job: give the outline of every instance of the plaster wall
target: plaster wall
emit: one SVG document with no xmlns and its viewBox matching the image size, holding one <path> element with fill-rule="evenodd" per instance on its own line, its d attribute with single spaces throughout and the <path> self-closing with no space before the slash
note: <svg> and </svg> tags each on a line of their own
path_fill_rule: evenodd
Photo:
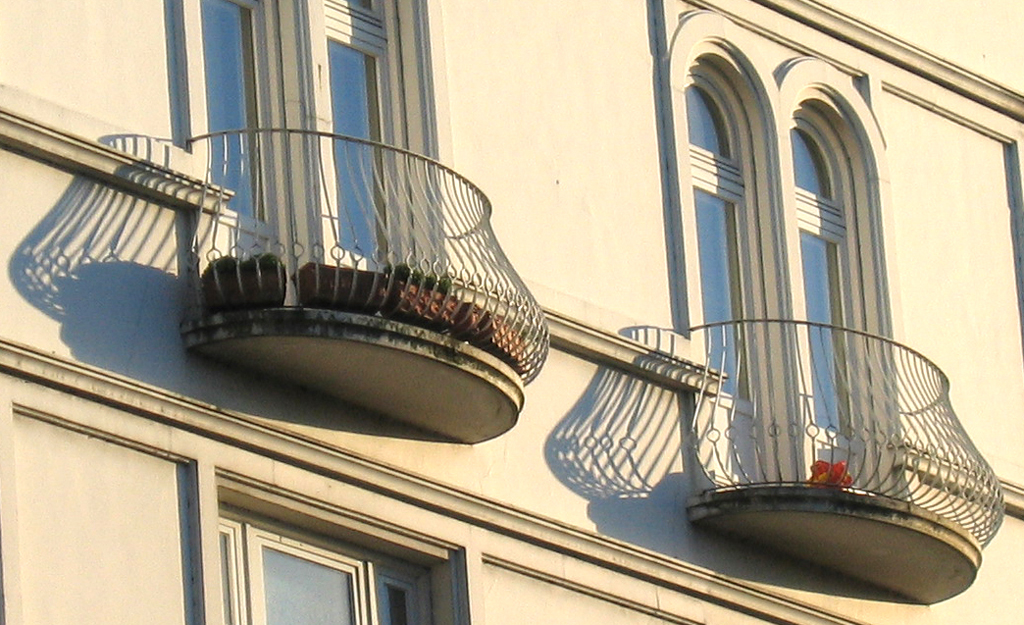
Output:
<svg viewBox="0 0 1024 625">
<path fill-rule="evenodd" d="M 855 17 L 887 33 L 895 33 L 900 38 L 947 60 L 1019 91 L 1024 83 L 1024 52 L 1019 44 L 1019 34 L 1024 21 L 1019 4 L 1013 0 L 986 1 L 983 6 L 976 2 L 934 2 L 926 0 L 902 0 L 898 2 L 883 0 L 829 0 L 820 3 Z"/>
<path fill-rule="evenodd" d="M 494 229 L 513 263 L 545 303 L 577 318 L 625 327 L 639 320 L 665 327 L 671 325 L 664 232 L 658 142 L 648 10 L 644 3 L 615 0 L 603 3 L 600 9 L 583 11 L 566 3 L 535 2 L 488 4 L 469 1 L 447 0 L 443 7 L 448 94 L 447 105 L 454 165 L 483 188 L 494 204 Z"/>
<path fill-rule="evenodd" d="M 167 138 L 171 136 L 171 92 L 168 79 L 170 31 L 165 24 L 165 4 L 176 4 L 175 0 L 140 2 L 117 0 L 98 2 L 35 2 L 31 0 L 9 0 L 4 3 L 4 19 L 0 21 L 0 85 L 64 107 L 75 114 L 62 120 L 69 130 L 85 134 L 85 126 L 75 127 L 84 115 L 149 136 Z"/>
<path fill-rule="evenodd" d="M 1011 518 L 987 551 L 979 582 L 963 595 L 933 609 L 832 595 L 838 585 L 805 567 L 693 529 L 683 519 L 688 485 L 680 451 L 681 396 L 622 371 L 556 351 L 531 387 L 519 426 L 500 438 L 473 447 L 417 440 L 355 409 L 188 355 L 178 337 L 180 222 L 176 212 L 9 152 L 0 151 L 0 205 L 8 216 L 0 233 L 0 314 L 3 337 L 244 416 L 264 429 L 281 430 L 537 516 L 685 563 L 869 623 L 955 623 L 999 602 L 1006 623 L 1022 611 L 1011 585 L 1023 534 L 1020 521 Z M 447 0 L 442 6 L 447 93 L 443 104 L 452 164 L 491 196 L 498 238 L 545 305 L 614 334 L 632 324 L 672 327 L 665 208 L 647 6 L 619 0 L 583 11 L 570 3 L 487 3 Z M 975 440 L 1006 478 L 1020 482 L 1024 386 L 1003 138 L 1020 136 L 1018 125 L 946 93 L 928 93 L 935 106 L 967 110 L 987 132 L 965 126 L 881 89 L 881 81 L 915 86 L 904 75 L 819 34 L 780 20 L 779 32 L 868 73 L 857 85 L 872 101 L 886 138 L 886 243 L 899 339 L 931 356 L 953 379 L 954 403 Z M 114 526 L 138 552 L 155 540 L 169 562 L 177 556 L 175 463 L 148 454 L 102 443 L 15 417 L 14 483 L 20 520 L 4 531 L 27 567 L 21 580 L 25 621 L 70 622 L 65 605 L 44 604 L 58 566 L 89 564 L 68 545 Z M 40 31 L 62 23 L 49 3 L 14 2 L 0 29 L 0 84 L 59 105 L 42 115 L 60 128 L 98 138 L 95 128 L 114 121 L 142 134 L 164 136 L 169 132 L 162 11 L 135 3 L 75 7 L 78 26 L 48 46 Z M 648 608 L 683 600 L 644 583 L 630 604 L 588 591 L 489 565 L 482 571 L 482 603 L 489 623 L 516 622 L 557 611 L 569 624 L 620 618 L 638 622 L 680 622 L 672 614 L 714 624 L 755 620 L 719 607 L 676 606 L 664 614 Z M 95 516 L 82 512 L 80 527 L 60 528 L 45 515 L 49 504 L 88 509 L 82 493 L 93 488 L 107 497 L 124 489 L 127 498 Z M 213 454 L 218 462 L 284 483 L 292 468 L 224 444 Z M 799 53 L 797 47 L 759 39 L 752 48 L 767 75 Z M 149 590 L 169 622 L 177 622 L 182 602 L 179 580 L 169 577 Z M 324 499 L 383 500 L 308 475 L 296 481 Z M 104 563 L 104 574 L 68 589 L 68 603 L 131 571 L 129 560 Z M 198 456 L 199 446 L 181 451 L 182 430 L 150 424 L 153 448 Z M 101 15 L 119 9 L 137 11 L 138 37 L 106 30 Z M 158 533 L 133 535 L 122 520 L 145 504 Z M 102 426 L 114 431 L 148 421 L 111 410 Z M 138 79 L 138 65 L 152 71 L 124 100 L 109 95 Z M 559 562 L 557 576 L 587 580 L 575 562 Z M 643 442 L 644 457 L 630 457 L 621 441 Z M 49 531 L 56 531 L 62 548 L 47 554 Z M 36 474 L 59 482 L 51 493 L 34 480 Z M 301 414 L 318 425 L 288 423 L 289 415 Z M 138 489 L 155 484 L 154 502 Z M 60 418 L 85 418 L 69 408 Z"/>
</svg>

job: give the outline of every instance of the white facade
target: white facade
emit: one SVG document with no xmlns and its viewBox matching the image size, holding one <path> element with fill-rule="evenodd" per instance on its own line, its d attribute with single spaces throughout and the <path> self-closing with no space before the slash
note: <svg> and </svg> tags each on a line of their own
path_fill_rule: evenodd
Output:
<svg viewBox="0 0 1024 625">
<path fill-rule="evenodd" d="M 0 16 L 0 387 L 0 623 L 348 623 L 466 625 L 543 622 L 886 624 L 1018 623 L 1024 607 L 1016 575 L 1024 538 L 1024 205 L 1020 151 L 1024 136 L 1024 78 L 1017 37 L 1024 19 L 1012 1 L 979 11 L 970 3 L 739 0 L 492 3 L 455 0 L 167 0 L 163 2 L 7 0 Z M 950 381 L 950 404 L 974 447 L 929 422 L 924 435 L 938 476 L 904 498 L 896 523 L 924 541 L 892 561 L 958 561 L 976 547 L 961 521 L 916 499 L 926 487 L 968 509 L 983 478 L 966 470 L 987 462 L 1001 486 L 1006 513 L 969 588 L 938 601 L 912 600 L 821 566 L 689 522 L 703 479 L 693 447 L 703 379 L 736 370 L 710 362 L 700 324 L 739 318 L 824 321 L 895 341 L 929 358 Z M 211 263 L 201 235 L 211 223 L 254 223 L 216 255 L 233 255 L 247 236 L 261 252 L 282 250 L 289 280 L 300 264 L 332 256 L 309 250 L 331 223 L 318 202 L 345 194 L 301 169 L 309 154 L 338 162 L 339 103 L 351 83 L 334 82 L 349 51 L 357 49 L 366 129 L 345 132 L 426 155 L 421 195 L 441 207 L 479 187 L 494 208 L 489 223 L 515 271 L 508 274 L 485 236 L 460 269 L 455 235 L 436 244 L 429 210 L 412 220 L 408 259 L 450 274 L 492 319 L 503 317 L 528 347 L 465 338 L 402 318 L 312 312 L 298 321 L 256 315 L 225 344 L 225 327 L 198 296 L 198 271 Z M 259 182 L 251 222 L 233 213 L 241 187 L 216 176 L 217 151 L 188 139 L 218 130 L 212 60 L 209 5 L 240 11 L 242 68 L 245 112 L 247 125 L 325 133 L 299 158 L 292 143 L 259 145 L 265 180 L 280 180 L 269 155 L 288 154 L 288 202 L 272 202 Z M 716 295 L 697 206 L 701 192 L 727 206 L 734 244 L 723 252 L 730 314 L 711 319 Z M 803 232 L 836 244 L 829 320 L 814 319 L 810 256 Z M 808 195 L 793 157 L 793 128 L 804 129 L 823 151 L 830 191 Z M 849 412 L 830 429 L 832 447 L 870 448 L 872 409 L 844 395 Z M 687 89 L 702 88 L 721 115 L 722 153 L 699 146 Z M 868 501 L 876 493 L 850 453 L 851 487 L 812 491 L 827 500 Z M 395 261 L 340 245 L 338 264 L 393 272 Z M 777 481 L 799 490 L 815 453 L 813 436 Z M 392 213 L 367 226 L 393 252 L 401 218 Z M 751 388 L 778 368 L 769 348 L 743 377 Z M 532 325 L 519 277 L 544 311 L 543 332 Z M 826 500 L 820 527 L 849 528 Z M 873 528 L 853 537 L 853 552 L 873 549 Z M 290 282 L 285 312 L 309 311 Z M 382 170 L 393 152 L 381 148 L 370 160 Z M 905 570 L 895 577 L 927 579 L 939 572 Z M 411 165 L 387 171 L 407 187 Z M 548 347 L 540 373 L 531 359 Z"/>
</svg>

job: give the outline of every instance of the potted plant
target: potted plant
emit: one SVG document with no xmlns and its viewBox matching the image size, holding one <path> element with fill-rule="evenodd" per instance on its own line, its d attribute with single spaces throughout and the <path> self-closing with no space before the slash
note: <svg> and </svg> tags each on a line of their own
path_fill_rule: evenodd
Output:
<svg viewBox="0 0 1024 625">
<path fill-rule="evenodd" d="M 304 307 L 323 308 L 370 314 L 378 313 L 392 298 L 389 287 L 390 279 L 387 271 L 374 271 L 309 262 L 302 266 L 297 273 L 296 279 L 299 304 Z"/>
<path fill-rule="evenodd" d="M 203 298 L 207 309 L 212 312 L 227 310 L 281 306 L 284 301 L 286 285 L 286 275 L 284 266 L 279 257 L 270 253 L 264 253 L 244 259 L 228 256 L 221 257 L 211 262 L 201 275 Z"/>
<path fill-rule="evenodd" d="M 846 487 L 851 485 L 853 481 L 852 476 L 847 471 L 847 461 L 841 461 L 832 463 L 822 460 L 818 460 L 811 465 L 811 475 L 807 483 L 817 486 Z"/>
</svg>

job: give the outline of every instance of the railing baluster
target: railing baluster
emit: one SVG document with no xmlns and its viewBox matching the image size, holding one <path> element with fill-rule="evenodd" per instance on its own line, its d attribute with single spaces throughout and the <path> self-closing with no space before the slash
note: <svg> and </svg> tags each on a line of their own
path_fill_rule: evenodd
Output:
<svg viewBox="0 0 1024 625">
<path fill-rule="evenodd" d="M 861 332 L 818 323 L 783 320 L 744 320 L 708 324 L 692 330 L 705 344 L 707 372 L 696 405 L 690 441 L 711 490 L 775 485 L 808 488 L 812 462 L 820 460 L 831 466 L 844 461 L 850 476 L 847 483 L 839 476 L 823 484 L 867 497 L 878 495 L 913 504 L 960 525 L 984 545 L 993 537 L 1002 519 L 1002 496 L 996 476 L 970 441 L 951 408 L 948 382 L 940 370 L 920 353 L 890 340 Z"/>
</svg>

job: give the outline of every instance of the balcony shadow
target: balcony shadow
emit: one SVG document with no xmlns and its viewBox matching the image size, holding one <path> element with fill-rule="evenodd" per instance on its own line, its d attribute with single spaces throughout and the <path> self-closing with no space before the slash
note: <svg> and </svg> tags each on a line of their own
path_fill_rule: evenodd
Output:
<svg viewBox="0 0 1024 625">
<path fill-rule="evenodd" d="M 709 570 L 730 578 L 826 594 L 868 599 L 902 602 L 902 598 L 859 581 L 782 555 L 765 553 L 763 548 L 692 526 L 687 519 L 687 501 L 693 490 L 686 449 L 691 396 L 619 369 L 602 366 L 572 408 L 550 433 L 545 444 L 545 457 L 550 470 L 568 489 L 588 500 L 587 513 L 599 533 Z M 653 351 L 634 362 L 639 367 L 673 377 L 683 376 L 680 362 L 671 356 L 676 345 L 687 340 L 671 330 L 649 327 L 628 327 L 620 334 L 646 345 Z"/>
<path fill-rule="evenodd" d="M 76 175 L 42 220 L 20 241 L 9 260 L 9 277 L 16 291 L 33 307 L 60 324 L 60 338 L 77 361 L 232 410 L 281 421 L 296 421 L 294 406 L 301 400 L 308 409 L 301 423 L 316 427 L 405 438 L 428 439 L 437 437 L 346 406 L 340 408 L 337 401 L 246 372 L 242 372 L 188 352 L 181 339 L 180 322 L 189 294 L 184 279 L 190 258 L 193 214 L 162 206 L 100 181 Z M 120 135 L 101 138 L 99 142 L 162 167 L 170 167 L 176 152 L 169 140 L 133 135 Z M 166 183 L 167 177 L 143 167 L 126 169 L 118 174 L 152 186 Z"/>
</svg>

